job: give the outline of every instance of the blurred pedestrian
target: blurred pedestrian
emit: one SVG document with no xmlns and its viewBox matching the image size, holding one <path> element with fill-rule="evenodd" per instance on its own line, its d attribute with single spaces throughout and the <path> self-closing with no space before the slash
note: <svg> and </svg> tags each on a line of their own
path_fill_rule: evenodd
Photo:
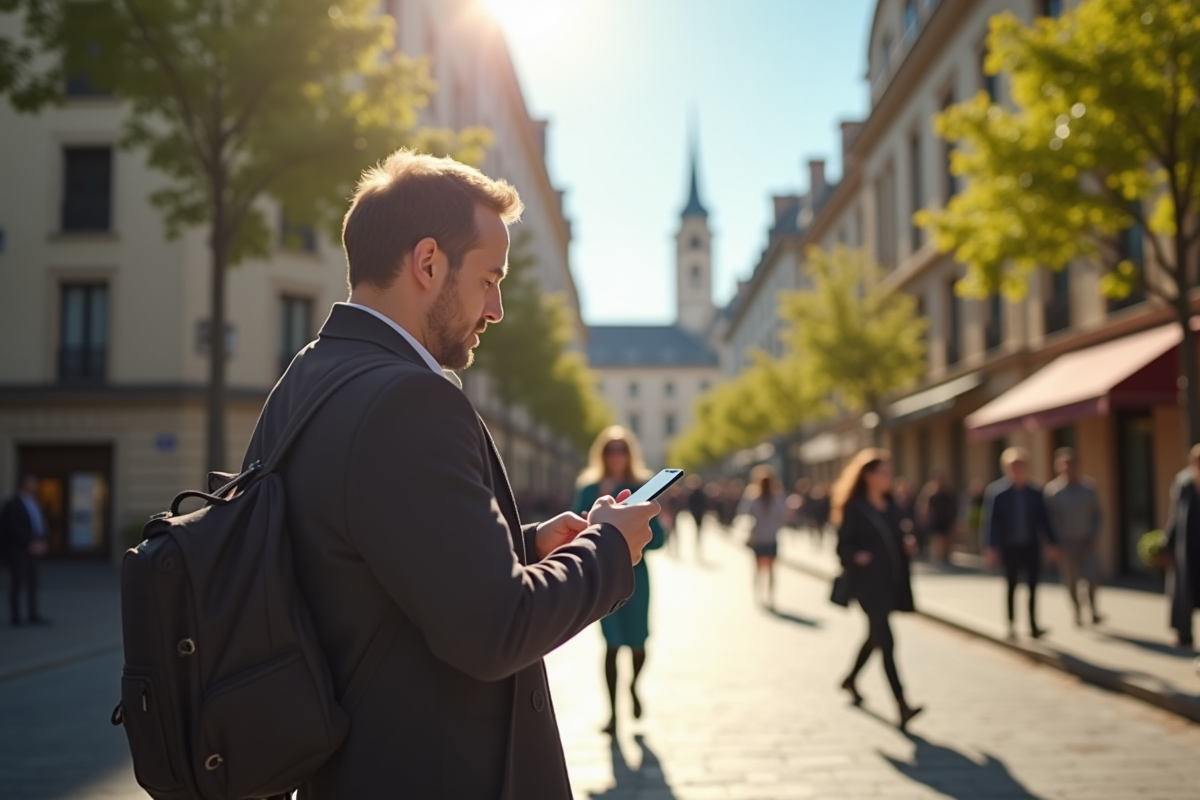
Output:
<svg viewBox="0 0 1200 800">
<path fill-rule="evenodd" d="M 603 730 L 615 736 L 617 725 L 616 707 L 618 675 L 617 660 L 620 648 L 625 647 L 631 651 L 632 669 L 630 691 L 634 718 L 641 718 L 643 710 L 637 691 L 637 683 L 646 660 L 646 644 L 649 634 L 650 583 L 646 561 L 643 557 L 634 567 L 635 590 L 626 603 L 599 621 L 606 644 L 604 668 L 610 704 L 610 718 Z M 578 490 L 574 505 L 576 513 L 585 514 L 601 496 L 614 496 L 626 489 L 635 490 L 653 475 L 646 467 L 635 434 L 620 426 L 611 426 L 601 433 L 591 447 L 588 465 L 578 479 Z M 659 549 L 664 544 L 664 531 L 655 517 L 650 523 L 652 538 L 645 550 Z"/>
<path fill-rule="evenodd" d="M 930 558 L 934 563 L 945 563 L 948 559 L 950 539 L 958 517 L 958 498 L 954 488 L 947 483 L 943 470 L 934 470 L 930 479 L 923 488 L 917 503 L 917 516 L 921 527 L 928 534 Z"/>
<path fill-rule="evenodd" d="M 795 481 L 793 494 L 789 498 L 789 507 L 793 509 L 792 521 L 794 526 L 803 530 L 813 531 L 811 519 L 811 509 L 810 505 L 812 485 L 811 479 L 803 477 Z"/>
<path fill-rule="evenodd" d="M 1028 602 L 1030 633 L 1036 640 L 1047 632 L 1037 624 L 1036 593 L 1040 570 L 1043 542 L 1051 561 L 1057 556 L 1055 532 L 1047 512 L 1041 488 L 1029 479 L 1029 452 L 1022 447 L 1009 447 L 1001 455 L 1001 464 L 1005 476 L 991 484 L 986 491 L 982 521 L 983 536 L 987 547 L 987 560 L 990 566 L 1002 561 L 1007 581 L 1007 614 L 1009 639 L 1015 638 L 1015 591 L 1023 573 L 1028 589 Z"/>
<path fill-rule="evenodd" d="M 829 526 L 831 515 L 831 508 L 830 485 L 825 482 L 819 482 L 813 488 L 809 497 L 810 513 L 809 518 L 816 531 L 816 539 L 818 546 L 822 542 L 824 533 Z"/>
<path fill-rule="evenodd" d="M 850 598 L 857 600 L 868 618 L 868 636 L 860 649 L 850 674 L 841 685 L 858 705 L 863 701 L 855 681 L 875 648 L 881 652 L 888 681 L 897 704 L 901 731 L 923 708 L 908 706 L 894 659 L 894 640 L 888 616 L 894 611 L 909 612 L 914 610 L 908 559 L 916 552 L 916 538 L 902 530 L 900 513 L 891 494 L 893 480 L 890 454 L 885 450 L 869 448 L 859 452 L 847 465 L 832 490 L 831 516 L 838 529 L 838 553 L 848 581 Z"/>
<path fill-rule="evenodd" d="M 9 596 L 11 625 L 21 626 L 20 601 L 23 589 L 26 596 L 28 621 L 33 624 L 46 624 L 47 620 L 38 614 L 38 568 L 40 560 L 47 553 L 48 533 L 45 517 L 37 499 L 39 484 L 37 476 L 26 474 L 20 480 L 18 491 L 0 510 L 0 551 L 8 563 L 10 571 L 10 589 Z"/>
<path fill-rule="evenodd" d="M 1169 569 L 1168 592 L 1171 600 L 1170 613 L 1170 625 L 1177 633 L 1176 646 L 1187 649 L 1193 647 L 1193 611 L 1200 606 L 1200 503 L 1196 502 L 1200 494 L 1200 445 L 1195 445 L 1189 451 L 1189 466 L 1176 475 L 1171 492 L 1170 515 L 1165 532 L 1168 537 L 1161 564 Z"/>
<path fill-rule="evenodd" d="M 1093 624 L 1100 624 L 1103 619 L 1096 608 L 1096 589 L 1099 578 L 1099 567 L 1096 551 L 1101 531 L 1102 512 L 1094 481 L 1080 474 L 1078 458 L 1074 449 L 1063 447 L 1055 452 L 1056 478 L 1048 483 L 1044 492 L 1050 521 L 1060 547 L 1060 573 L 1073 607 L 1075 626 L 1082 626 L 1082 610 L 1079 589 L 1081 581 L 1085 587 L 1088 607 Z"/>
<path fill-rule="evenodd" d="M 785 499 L 776 479 L 774 471 L 768 465 L 761 465 L 752 470 L 750 483 L 746 488 L 739 505 L 738 513 L 750 516 L 753 520 L 748 543 L 755 556 L 755 568 L 753 586 L 756 598 L 762 598 L 762 585 L 764 576 L 767 590 L 764 604 L 769 608 L 774 609 L 775 584 L 774 565 L 777 554 L 778 531 L 783 526 L 787 511 Z"/>
<path fill-rule="evenodd" d="M 911 533 L 915 536 L 917 535 L 916 524 L 916 499 L 913 495 L 912 484 L 908 479 L 901 476 L 893 477 L 891 496 L 898 512 L 902 530 L 906 533 Z"/>
<path fill-rule="evenodd" d="M 961 505 L 960 516 L 960 527 L 963 537 L 968 543 L 968 547 L 972 553 L 979 553 L 984 549 L 981 536 L 983 509 L 987 485 L 983 479 L 977 477 L 971 479 Z"/>
<path fill-rule="evenodd" d="M 686 500 L 688 511 L 694 522 L 695 530 L 695 550 L 697 559 L 700 560 L 702 551 L 701 541 L 704 519 L 709 506 L 709 498 L 707 490 L 700 475 L 692 474 L 687 477 L 685 485 L 688 491 Z"/>
</svg>

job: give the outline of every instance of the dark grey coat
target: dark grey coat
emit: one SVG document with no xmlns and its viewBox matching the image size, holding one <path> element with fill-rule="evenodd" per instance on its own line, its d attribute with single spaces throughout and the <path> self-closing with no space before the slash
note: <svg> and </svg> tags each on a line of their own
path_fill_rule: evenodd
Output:
<svg viewBox="0 0 1200 800">
<path fill-rule="evenodd" d="M 337 303 L 315 341 L 299 354 L 271 395 L 246 454 L 246 464 L 266 455 L 316 382 L 361 357 L 390 353 L 395 362 L 354 379 L 323 406 L 297 441 L 282 468 L 299 585 L 311 609 L 335 682 L 343 691 L 382 622 L 389 614 L 400 618 L 400 632 L 357 707 L 345 745 L 299 792 L 309 800 L 377 797 L 468 800 L 570 798 L 571 793 L 542 657 L 631 596 L 634 586 L 629 549 L 619 530 L 609 525 L 591 527 L 574 542 L 536 563 L 532 526 L 522 529 L 505 472 L 486 428 L 462 391 L 430 368 L 395 330 L 364 311 Z"/>
<path fill-rule="evenodd" d="M 893 611 L 910 612 L 914 610 L 909 560 L 904 548 L 904 533 L 901 528 L 901 512 L 891 501 L 886 511 L 879 512 L 863 498 L 851 498 L 844 507 L 842 523 L 839 527 L 837 551 L 850 584 L 850 593 L 868 614 L 889 613 Z M 872 553 L 872 560 L 866 565 L 856 564 L 853 557 L 859 550 Z"/>
<path fill-rule="evenodd" d="M 1197 591 L 1200 587 L 1192 586 L 1192 578 L 1196 573 L 1191 567 L 1191 560 L 1200 559 L 1200 553 L 1189 553 L 1188 542 L 1188 516 L 1198 495 L 1190 468 L 1179 473 L 1173 483 L 1170 498 L 1170 516 L 1164 531 L 1168 537 L 1166 551 L 1172 558 L 1172 567 L 1168 573 L 1167 590 L 1171 600 L 1170 611 L 1170 626 L 1186 635 L 1192 630 L 1192 616 L 1197 604 Z"/>
</svg>

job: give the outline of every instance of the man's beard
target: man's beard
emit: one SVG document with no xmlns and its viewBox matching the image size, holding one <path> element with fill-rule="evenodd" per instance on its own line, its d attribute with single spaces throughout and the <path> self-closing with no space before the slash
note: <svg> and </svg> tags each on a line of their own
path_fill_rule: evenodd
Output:
<svg viewBox="0 0 1200 800">
<path fill-rule="evenodd" d="M 426 325 L 429 352 L 442 367 L 454 370 L 464 369 L 472 364 L 474 358 L 472 337 L 475 333 L 482 333 L 487 324 L 485 318 L 472 323 L 464 322 L 458 308 L 457 287 L 457 273 L 452 273 L 439 292 L 427 316 Z"/>
</svg>

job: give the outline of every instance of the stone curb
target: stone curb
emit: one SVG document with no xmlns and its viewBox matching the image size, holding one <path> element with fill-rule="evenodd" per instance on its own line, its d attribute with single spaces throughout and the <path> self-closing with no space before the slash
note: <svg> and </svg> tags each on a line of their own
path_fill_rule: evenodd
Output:
<svg viewBox="0 0 1200 800">
<path fill-rule="evenodd" d="M 81 661 L 97 656 L 120 650 L 123 642 L 119 639 L 115 639 L 51 653 L 40 657 L 5 665 L 0 665 L 0 683 L 5 682 L 31 674 Z"/>
<path fill-rule="evenodd" d="M 1101 667 L 1044 646 L 1009 640 L 938 612 L 923 608 L 916 611 L 917 615 L 970 636 L 998 645 L 1038 663 L 1049 666 L 1111 691 L 1122 693 L 1173 713 L 1193 722 L 1200 723 L 1200 702 L 1173 692 L 1166 692 L 1125 676 L 1121 673 Z M 815 578 L 832 581 L 835 576 L 829 571 L 794 560 L 782 557 L 778 560 L 787 567 Z"/>
</svg>

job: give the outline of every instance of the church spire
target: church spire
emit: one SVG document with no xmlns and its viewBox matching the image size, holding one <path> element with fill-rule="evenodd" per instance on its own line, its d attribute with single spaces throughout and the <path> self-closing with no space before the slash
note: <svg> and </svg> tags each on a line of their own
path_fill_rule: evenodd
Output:
<svg viewBox="0 0 1200 800">
<path fill-rule="evenodd" d="M 697 137 L 693 120 L 689 137 L 690 183 L 690 190 L 687 204 L 680 215 L 685 218 L 692 216 L 707 217 L 707 211 L 700 200 L 698 186 L 698 154 Z"/>
</svg>

